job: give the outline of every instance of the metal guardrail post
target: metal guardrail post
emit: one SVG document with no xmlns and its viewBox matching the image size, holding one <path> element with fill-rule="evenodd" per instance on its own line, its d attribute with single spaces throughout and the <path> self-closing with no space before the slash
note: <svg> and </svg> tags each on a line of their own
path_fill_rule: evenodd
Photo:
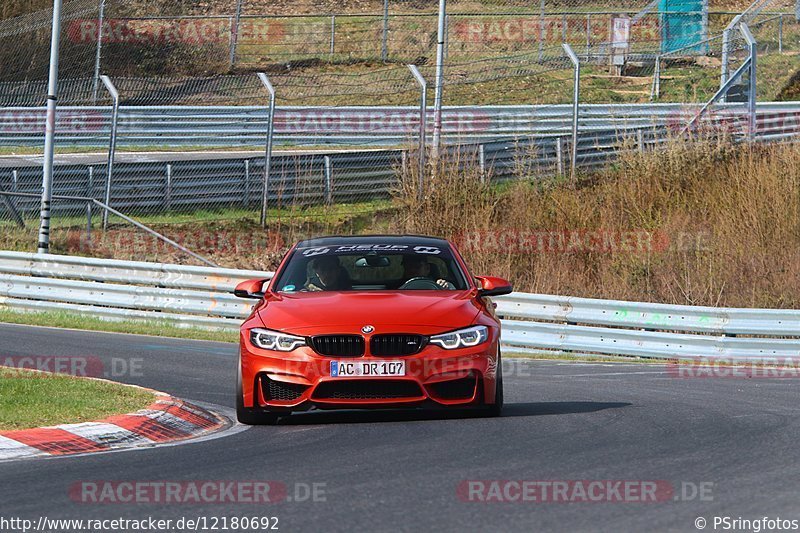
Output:
<svg viewBox="0 0 800 533">
<path fill-rule="evenodd" d="M 87 224 L 86 228 L 87 240 L 87 244 L 91 242 L 92 226 L 92 202 L 86 202 L 86 208 Z"/>
<path fill-rule="evenodd" d="M 556 153 L 556 169 L 559 176 L 564 176 L 564 141 L 562 137 L 557 137 L 555 145 Z"/>
<path fill-rule="evenodd" d="M 441 142 L 442 124 L 442 109 L 444 66 L 444 46 L 446 27 L 446 0 L 439 0 L 438 27 L 437 46 L 436 69 L 436 77 L 434 107 L 434 121 L 433 144 L 432 150 L 434 155 L 434 159 L 438 159 L 438 154 Z"/>
<path fill-rule="evenodd" d="M 120 99 L 119 93 L 111 80 L 108 76 L 101 76 L 101 80 L 111 96 L 113 101 L 112 108 L 111 131 L 107 163 L 107 172 L 104 202 L 107 205 L 111 205 L 112 182 L 117 140 Z M 103 230 L 106 231 L 108 226 L 108 209 L 103 214 Z"/>
<path fill-rule="evenodd" d="M 250 202 L 250 160 L 245 158 L 244 163 L 244 168 L 243 191 L 243 206 L 248 209 Z"/>
<path fill-rule="evenodd" d="M 478 147 L 479 166 L 480 172 L 480 177 L 481 183 L 485 183 L 487 178 L 486 162 L 485 153 L 485 145 L 481 143 Z"/>
<path fill-rule="evenodd" d="M 94 167 L 89 165 L 88 170 L 87 188 L 86 189 L 87 193 L 87 197 L 94 197 Z M 91 243 L 92 219 L 92 203 L 88 202 L 86 204 L 87 228 L 87 243 Z"/>
<path fill-rule="evenodd" d="M 273 86 L 265 73 L 258 73 L 258 77 L 269 93 L 269 110 L 266 147 L 264 177 L 262 193 L 261 212 L 261 224 L 266 229 L 269 186 L 273 143 L 274 128 L 275 106 L 276 94 Z"/>
<path fill-rule="evenodd" d="M 230 40 L 229 63 L 230 68 L 233 69 L 235 65 L 237 53 L 241 19 L 243 0 L 237 0 L 236 6 L 235 15 L 231 22 L 231 36 Z"/>
<path fill-rule="evenodd" d="M 381 56 L 383 62 L 387 61 L 388 57 L 388 43 L 389 21 L 389 0 L 384 0 L 383 13 L 382 41 Z"/>
<path fill-rule="evenodd" d="M 330 155 L 324 155 L 324 192 L 325 204 L 329 206 L 333 203 L 332 171 L 332 164 Z"/>
<path fill-rule="evenodd" d="M 418 188 L 418 194 L 421 195 L 423 191 L 426 162 L 426 148 L 427 142 L 426 138 L 427 130 L 427 83 L 415 65 L 407 65 L 420 87 L 421 92 L 420 105 L 419 130 L 419 165 Z"/>
<path fill-rule="evenodd" d="M 25 228 L 24 220 L 17 208 L 13 200 L 13 196 L 2 195 L 3 202 L 14 220 L 19 227 L 23 229 Z M 18 189 L 18 170 L 12 170 L 11 177 L 11 192 L 16 193 Z"/>
<path fill-rule="evenodd" d="M 165 191 L 164 204 L 165 210 L 169 211 L 171 209 L 172 199 L 173 175 L 173 164 L 166 164 L 165 185 Z"/>
<path fill-rule="evenodd" d="M 577 165 L 578 140 L 579 126 L 580 96 L 580 61 L 568 43 L 563 43 L 562 46 L 572 62 L 574 66 L 573 110 L 572 125 L 571 167 L 570 170 L 572 178 L 574 179 Z"/>
<path fill-rule="evenodd" d="M 101 0 L 99 10 L 99 15 L 97 33 L 97 39 L 95 63 L 93 91 L 93 102 L 95 106 L 98 98 L 99 90 L 101 65 L 102 51 L 103 29 L 105 18 L 105 14 L 106 0 Z"/>
</svg>

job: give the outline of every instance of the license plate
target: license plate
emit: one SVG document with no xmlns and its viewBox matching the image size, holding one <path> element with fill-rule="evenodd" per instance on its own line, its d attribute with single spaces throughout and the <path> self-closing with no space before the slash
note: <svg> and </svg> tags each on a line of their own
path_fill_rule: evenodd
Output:
<svg viewBox="0 0 800 533">
<path fill-rule="evenodd" d="M 360 361 L 356 362 L 344 361 L 331 361 L 330 372 L 331 377 L 359 377 L 402 376 L 406 376 L 405 361 Z"/>
</svg>

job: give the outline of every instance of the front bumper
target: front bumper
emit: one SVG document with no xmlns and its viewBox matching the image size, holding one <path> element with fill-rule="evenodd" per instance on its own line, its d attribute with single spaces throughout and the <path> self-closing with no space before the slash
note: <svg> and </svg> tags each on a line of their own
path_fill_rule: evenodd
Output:
<svg viewBox="0 0 800 533">
<path fill-rule="evenodd" d="M 246 407 L 263 408 L 273 411 L 299 411 L 315 408 L 380 408 L 428 405 L 453 406 L 493 403 L 497 368 L 497 339 L 493 338 L 477 347 L 446 350 L 434 345 L 428 345 L 419 353 L 411 356 L 377 357 L 366 355 L 355 358 L 321 356 L 306 346 L 285 353 L 255 348 L 242 337 L 241 352 L 243 401 Z M 331 377 L 330 369 L 331 361 L 394 361 L 405 360 L 407 374 L 402 377 Z"/>
</svg>

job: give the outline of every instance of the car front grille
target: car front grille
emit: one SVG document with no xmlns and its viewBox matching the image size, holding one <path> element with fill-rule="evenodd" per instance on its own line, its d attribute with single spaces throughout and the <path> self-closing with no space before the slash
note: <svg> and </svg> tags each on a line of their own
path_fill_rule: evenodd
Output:
<svg viewBox="0 0 800 533">
<path fill-rule="evenodd" d="M 310 343 L 312 347 L 318 354 L 326 356 L 349 357 L 359 357 L 364 355 L 365 345 L 363 337 L 356 335 L 323 335 L 310 338 Z"/>
<path fill-rule="evenodd" d="M 417 354 L 424 346 L 427 340 L 424 336 L 412 334 L 382 334 L 373 336 L 370 341 L 370 351 L 373 356 L 403 356 Z"/>
<path fill-rule="evenodd" d="M 272 380 L 265 376 L 261 376 L 261 381 L 262 391 L 265 399 L 269 401 L 292 401 L 298 399 L 308 388 L 308 386 L 299 384 Z"/>
<path fill-rule="evenodd" d="M 431 391 L 435 397 L 445 400 L 464 400 L 472 398 L 475 392 L 476 378 L 473 373 L 468 376 L 463 378 L 426 385 Z"/>
<path fill-rule="evenodd" d="M 417 398 L 423 395 L 421 389 L 415 382 L 406 380 L 379 380 L 359 379 L 322 382 L 314 391 L 313 398 L 320 399 L 365 400 L 374 399 L 378 400 L 406 398 Z"/>
</svg>

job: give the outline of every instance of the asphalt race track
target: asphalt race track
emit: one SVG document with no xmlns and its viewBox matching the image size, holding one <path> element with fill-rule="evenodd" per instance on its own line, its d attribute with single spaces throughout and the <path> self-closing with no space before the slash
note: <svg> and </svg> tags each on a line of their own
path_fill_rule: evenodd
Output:
<svg viewBox="0 0 800 533">
<path fill-rule="evenodd" d="M 452 418 L 437 412 L 318 412 L 295 416 L 276 427 L 257 427 L 219 439 L 172 447 L 90 456 L 0 463 L 0 515 L 28 518 L 147 518 L 278 516 L 280 531 L 413 531 L 654 530 L 697 531 L 694 520 L 704 516 L 711 532 L 713 516 L 800 519 L 800 470 L 796 462 L 800 436 L 796 379 L 680 379 L 663 366 L 627 364 L 579 364 L 509 359 L 505 365 L 506 415 L 499 419 L 484 419 L 465 414 Z M 165 391 L 190 400 L 232 407 L 236 356 L 235 345 L 7 325 L 0 325 L 0 356 L 87 356 L 139 362 L 142 370 L 118 379 Z M 296 487 L 324 483 L 324 501 L 292 501 L 260 506 L 243 503 L 209 504 L 97 504 L 73 502 L 68 492 L 73 483 L 93 480 L 137 481 L 274 480 L 287 484 L 290 496 Z M 669 500 L 649 503 L 590 502 L 569 503 L 461 501 L 457 489 L 464 480 L 658 480 L 671 482 L 676 491 Z M 694 489 L 701 486 L 712 492 L 701 499 Z"/>
</svg>

